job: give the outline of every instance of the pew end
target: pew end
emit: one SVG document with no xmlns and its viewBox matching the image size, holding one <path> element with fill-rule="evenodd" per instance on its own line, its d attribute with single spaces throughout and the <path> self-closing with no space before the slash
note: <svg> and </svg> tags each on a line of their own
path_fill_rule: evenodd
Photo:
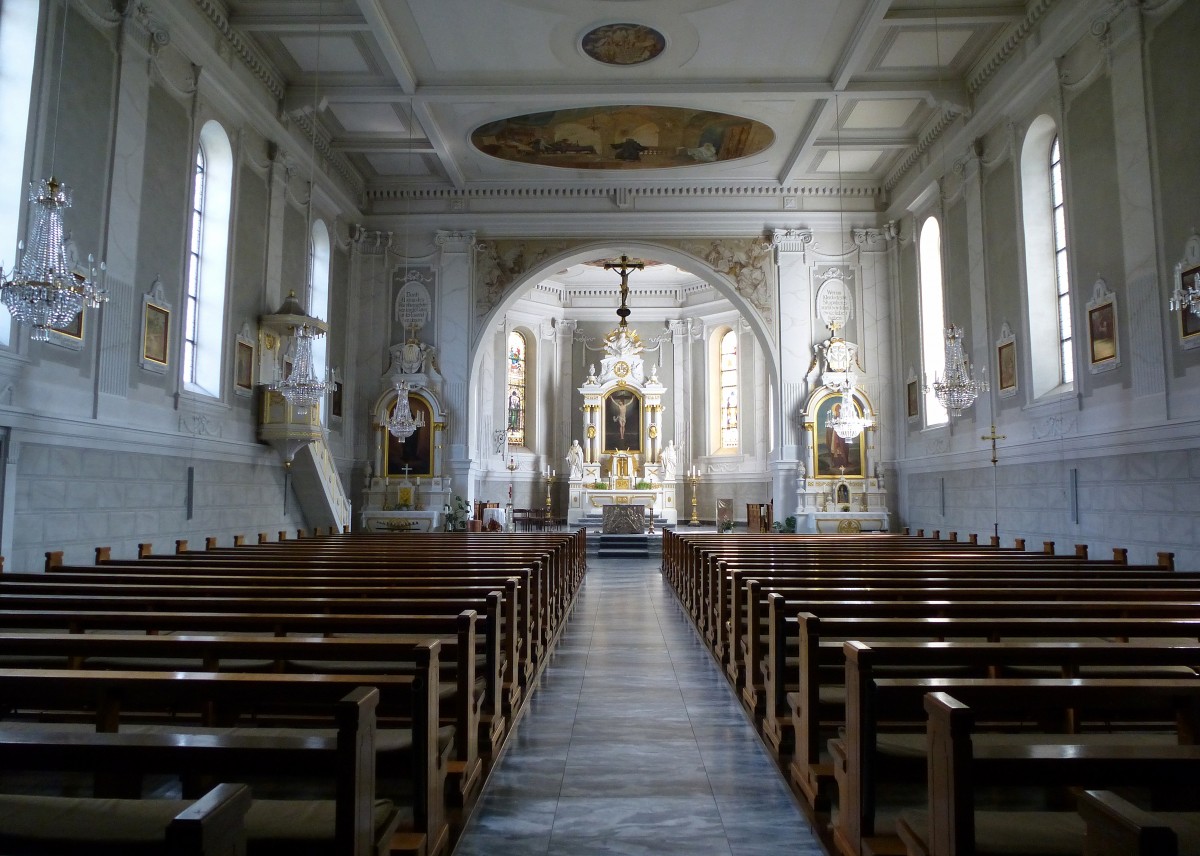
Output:
<svg viewBox="0 0 1200 856">
<path fill-rule="evenodd" d="M 1085 824 L 1085 856 L 1174 856 L 1178 850 L 1177 833 L 1166 823 L 1155 815 L 1142 810 L 1110 791 L 1088 790 L 1080 795 L 1078 809 Z"/>
</svg>

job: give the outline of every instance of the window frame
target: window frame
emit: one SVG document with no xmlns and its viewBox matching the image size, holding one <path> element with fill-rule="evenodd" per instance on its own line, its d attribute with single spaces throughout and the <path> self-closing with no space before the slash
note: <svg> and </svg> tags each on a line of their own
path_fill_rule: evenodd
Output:
<svg viewBox="0 0 1200 856">
<path fill-rule="evenodd" d="M 1065 159 L 1062 155 L 1062 137 L 1059 125 L 1050 115 L 1042 114 L 1034 119 L 1027 130 L 1020 151 L 1021 217 L 1024 263 L 1024 292 L 1029 355 L 1021 363 L 1025 376 L 1029 378 L 1029 396 L 1035 400 L 1073 391 L 1078 372 L 1074 331 L 1076 327 L 1070 281 L 1070 235 L 1068 222 Z M 1056 214 L 1052 152 L 1057 142 L 1059 147 L 1058 184 L 1063 204 L 1060 215 Z M 1066 276 L 1066 289 L 1060 293 L 1060 275 Z M 1056 227 L 1056 216 L 1061 218 L 1062 235 Z M 1064 326 L 1070 335 L 1063 336 Z"/>
<path fill-rule="evenodd" d="M 232 147 L 228 134 L 218 121 L 210 119 L 203 124 L 197 140 L 197 163 L 203 156 L 204 166 L 203 182 L 198 182 L 194 171 L 192 181 L 192 214 L 189 218 L 188 267 L 186 273 L 185 292 L 195 285 L 195 304 L 189 304 L 190 294 L 185 297 L 185 333 L 181 340 L 181 381 L 184 392 L 220 399 L 223 386 L 224 347 L 232 225 L 234 161 Z"/>
<path fill-rule="evenodd" d="M 933 381 L 945 375 L 945 331 L 946 327 L 943 248 L 941 220 L 938 214 L 928 214 L 921 222 L 917 245 L 917 261 L 921 363 L 923 376 L 924 424 L 925 428 L 935 428 L 949 423 L 949 413 L 933 391 Z"/>
</svg>

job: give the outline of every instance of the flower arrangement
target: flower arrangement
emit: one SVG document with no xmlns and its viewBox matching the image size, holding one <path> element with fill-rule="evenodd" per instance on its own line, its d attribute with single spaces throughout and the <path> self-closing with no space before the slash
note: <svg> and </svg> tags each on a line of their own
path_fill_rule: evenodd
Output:
<svg viewBox="0 0 1200 856">
<path fill-rule="evenodd" d="M 648 490 L 653 489 L 653 484 L 648 481 L 639 481 L 634 486 L 636 490 Z"/>
<path fill-rule="evenodd" d="M 593 483 L 592 488 L 601 490 L 609 488 L 607 482 L 601 481 L 597 481 Z"/>
<path fill-rule="evenodd" d="M 467 521 L 470 517 L 471 511 L 469 503 L 460 496 L 455 496 L 453 502 L 444 505 L 443 510 L 446 518 L 445 523 L 446 531 L 458 531 L 465 530 Z"/>
</svg>

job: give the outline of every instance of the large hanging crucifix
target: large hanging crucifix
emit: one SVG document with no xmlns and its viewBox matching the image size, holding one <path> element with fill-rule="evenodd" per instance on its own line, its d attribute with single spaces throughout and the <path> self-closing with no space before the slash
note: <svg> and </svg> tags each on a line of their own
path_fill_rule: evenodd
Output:
<svg viewBox="0 0 1200 856">
<path fill-rule="evenodd" d="M 627 317 L 632 313 L 627 304 L 629 290 L 628 283 L 628 274 L 635 270 L 644 270 L 645 264 L 641 262 L 631 262 L 626 255 L 622 255 L 619 263 L 606 262 L 603 266 L 605 270 L 616 270 L 621 277 L 620 294 L 620 305 L 616 313 L 620 319 L 618 328 L 627 328 Z"/>
</svg>

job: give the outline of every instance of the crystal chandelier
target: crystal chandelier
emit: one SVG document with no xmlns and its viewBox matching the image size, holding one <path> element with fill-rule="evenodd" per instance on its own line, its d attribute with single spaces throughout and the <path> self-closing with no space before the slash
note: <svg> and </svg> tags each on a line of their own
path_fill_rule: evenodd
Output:
<svg viewBox="0 0 1200 856">
<path fill-rule="evenodd" d="M 980 393 L 988 391 L 989 387 L 986 381 L 977 381 L 972 378 L 970 364 L 965 356 L 962 345 L 963 330 L 953 323 L 945 330 L 945 375 L 942 379 L 935 378 L 932 388 L 939 401 L 953 416 L 961 416 L 963 410 L 970 407 Z"/>
<path fill-rule="evenodd" d="M 320 329 L 305 323 L 296 328 L 294 333 L 295 345 L 292 368 L 287 377 L 271 386 L 272 390 L 280 393 L 292 407 L 296 415 L 302 416 L 318 403 L 327 391 L 328 384 L 322 379 L 317 378 L 313 361 L 312 344 L 316 336 L 324 333 Z"/>
<path fill-rule="evenodd" d="M 48 341 L 50 328 L 68 325 L 84 307 L 97 308 L 109 298 L 101 282 L 105 265 L 101 262 L 98 276 L 93 255 L 89 255 L 87 276 L 75 275 L 67 255 L 62 210 L 72 205 L 71 189 L 52 178 L 30 183 L 31 212 L 27 240 L 19 243 L 17 263 L 8 275 L 0 267 L 0 298 L 15 319 L 31 328 L 31 340 Z"/>
<path fill-rule="evenodd" d="M 424 414 L 419 413 L 414 417 L 409 406 L 408 395 L 409 385 L 405 380 L 396 385 L 397 400 L 387 425 L 389 432 L 398 439 L 403 440 L 408 438 L 419 429 L 425 426 Z"/>
<path fill-rule="evenodd" d="M 867 428 L 873 424 L 873 420 L 867 416 L 858 414 L 851 391 L 848 388 L 842 391 L 842 401 L 830 409 L 826 422 L 826 427 L 834 431 L 841 439 L 849 441 L 857 437 Z"/>
</svg>

